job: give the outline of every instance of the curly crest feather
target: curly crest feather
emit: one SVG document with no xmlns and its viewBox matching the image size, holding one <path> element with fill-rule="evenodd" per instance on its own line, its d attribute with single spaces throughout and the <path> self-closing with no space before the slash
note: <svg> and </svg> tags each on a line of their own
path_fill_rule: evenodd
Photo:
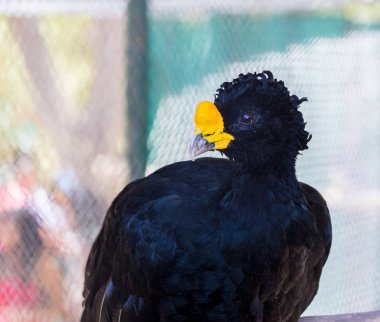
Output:
<svg viewBox="0 0 380 322">
<path fill-rule="evenodd" d="M 298 151 L 304 150 L 308 148 L 307 144 L 311 140 L 311 136 L 305 129 L 306 124 L 303 119 L 303 115 L 298 109 L 303 102 L 308 101 L 306 97 L 299 98 L 297 95 L 290 95 L 289 91 L 283 81 L 279 81 L 273 77 L 272 71 L 264 71 L 261 73 L 253 73 L 241 74 L 231 82 L 223 82 L 215 95 L 215 104 L 218 108 L 228 106 L 236 106 L 241 98 L 248 96 L 254 105 L 259 106 L 279 116 L 283 119 L 287 120 L 289 131 L 292 132 L 292 140 L 297 144 L 293 147 Z"/>
</svg>

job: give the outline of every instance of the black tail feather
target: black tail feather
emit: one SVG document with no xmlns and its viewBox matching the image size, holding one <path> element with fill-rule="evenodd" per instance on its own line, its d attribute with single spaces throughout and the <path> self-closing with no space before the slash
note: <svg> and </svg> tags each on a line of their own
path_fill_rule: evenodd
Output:
<svg viewBox="0 0 380 322">
<path fill-rule="evenodd" d="M 111 322 L 115 321 L 115 315 L 117 318 L 119 314 L 120 316 L 121 306 L 117 299 L 116 292 L 114 287 L 112 281 L 110 281 L 100 289 L 97 293 L 91 306 L 86 306 L 84 310 L 80 322 Z"/>
</svg>

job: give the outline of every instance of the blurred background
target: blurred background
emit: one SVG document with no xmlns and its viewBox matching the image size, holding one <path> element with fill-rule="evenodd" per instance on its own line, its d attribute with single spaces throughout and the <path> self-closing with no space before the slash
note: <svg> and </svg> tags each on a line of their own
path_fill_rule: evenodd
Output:
<svg viewBox="0 0 380 322">
<path fill-rule="evenodd" d="M 198 102 L 212 98 L 219 85 L 241 73 L 271 70 L 277 79 L 283 79 L 292 94 L 310 98 L 301 109 L 308 123 L 307 128 L 313 135 L 310 147 L 298 160 L 298 178 L 316 187 L 327 199 L 332 216 L 334 236 L 331 254 L 324 271 L 319 293 L 305 315 L 332 314 L 380 309 L 380 11 L 380 1 L 365 1 L 199 0 L 126 0 L 0 0 L 0 322 L 17 321 L 78 321 L 81 310 L 83 271 L 87 255 L 110 202 L 125 184 L 169 163 L 189 159 L 187 151 L 193 131 L 193 113 Z"/>
</svg>

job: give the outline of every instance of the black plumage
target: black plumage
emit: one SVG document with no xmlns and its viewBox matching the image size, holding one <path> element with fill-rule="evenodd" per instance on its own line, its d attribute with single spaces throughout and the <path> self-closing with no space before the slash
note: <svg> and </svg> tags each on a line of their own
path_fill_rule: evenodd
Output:
<svg viewBox="0 0 380 322">
<path fill-rule="evenodd" d="M 295 162 L 299 151 L 306 149 L 311 136 L 305 130 L 305 123 L 298 106 L 307 99 L 290 95 L 283 82 L 275 80 L 269 71 L 258 74 L 242 74 L 230 83 L 223 83 L 215 96 L 215 104 L 223 119 L 224 131 L 233 137 L 226 148 L 219 149 L 228 159 L 203 158 L 171 164 L 142 179 L 132 182 L 115 199 L 109 209 L 102 228 L 93 246 L 86 265 L 84 296 L 85 306 L 81 321 L 175 322 L 234 322 L 263 321 L 267 322 L 296 321 L 312 300 L 317 291 L 322 268 L 328 256 L 332 238 L 330 218 L 327 206 L 321 195 L 312 187 L 296 181 Z M 212 133 L 202 133 L 198 136 L 206 150 L 217 149 L 215 144 L 207 141 Z"/>
</svg>

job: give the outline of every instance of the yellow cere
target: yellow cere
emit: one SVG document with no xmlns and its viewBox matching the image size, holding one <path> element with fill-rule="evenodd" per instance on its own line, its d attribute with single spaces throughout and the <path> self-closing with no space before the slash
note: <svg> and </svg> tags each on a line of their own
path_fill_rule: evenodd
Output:
<svg viewBox="0 0 380 322">
<path fill-rule="evenodd" d="M 224 131 L 224 124 L 222 116 L 215 105 L 209 101 L 202 101 L 198 106 L 196 110 L 195 117 L 194 122 L 195 120 L 196 134 L 202 134 L 205 139 L 209 142 L 214 144 L 216 149 L 225 149 L 228 145 L 231 140 L 234 140 L 233 136 L 225 132 Z"/>
</svg>

